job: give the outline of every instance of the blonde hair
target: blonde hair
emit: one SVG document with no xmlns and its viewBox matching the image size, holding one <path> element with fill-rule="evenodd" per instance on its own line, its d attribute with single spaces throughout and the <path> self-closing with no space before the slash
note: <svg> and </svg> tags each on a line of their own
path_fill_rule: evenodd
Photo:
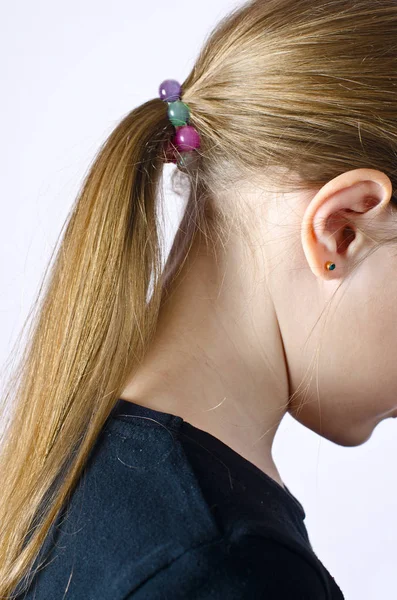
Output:
<svg viewBox="0 0 397 600">
<path fill-rule="evenodd" d="M 199 231 L 209 243 L 218 223 L 210 211 L 214 193 L 241 179 L 281 168 L 283 175 L 277 183 L 284 188 L 315 188 L 347 170 L 363 167 L 377 168 L 389 175 L 395 191 L 397 180 L 397 3 L 393 0 L 253 0 L 232 11 L 210 34 L 188 78 L 182 83 L 183 100 L 191 106 L 191 122 L 200 133 L 202 144 L 195 167 L 187 172 L 190 191 L 186 209 L 165 270 L 162 264 L 162 245 L 156 213 L 161 187 L 166 143 L 174 133 L 163 100 L 153 99 L 127 113 L 99 150 L 71 212 L 48 277 L 47 272 L 32 314 L 26 346 L 2 399 L 1 414 L 4 425 L 0 456 L 0 598 L 11 598 L 18 584 L 23 592 L 34 578 L 33 564 L 57 514 L 72 493 L 100 431 L 126 383 L 143 360 L 153 337 L 169 282 L 177 275 Z M 284 169 L 294 172 L 300 180 L 286 180 Z"/>
</svg>

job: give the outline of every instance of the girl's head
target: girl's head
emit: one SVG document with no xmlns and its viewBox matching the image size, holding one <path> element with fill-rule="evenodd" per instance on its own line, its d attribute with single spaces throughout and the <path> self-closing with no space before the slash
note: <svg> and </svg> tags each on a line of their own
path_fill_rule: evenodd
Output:
<svg viewBox="0 0 397 600">
<path fill-rule="evenodd" d="M 394 325 L 397 319 L 395 271 L 397 267 L 397 249 L 395 241 L 397 229 L 397 214 L 391 178 L 381 169 L 358 168 L 345 171 L 331 179 L 316 191 L 269 194 L 265 207 L 259 209 L 257 221 L 264 232 L 263 237 L 268 288 L 274 305 L 288 369 L 289 393 L 288 410 L 297 420 L 319 434 L 336 443 L 349 446 L 359 445 L 368 440 L 377 424 L 384 418 L 397 415 L 396 376 L 392 363 L 397 347 Z M 336 265 L 332 271 L 326 268 L 328 261 Z"/>
<path fill-rule="evenodd" d="M 273 0 L 265 2 L 251 2 L 223 22 L 208 41 L 184 86 L 183 100 L 192 110 L 192 122 L 201 133 L 202 143 L 199 166 L 194 175 L 208 192 L 207 209 L 217 233 L 239 228 L 242 236 L 261 242 L 267 265 L 266 275 L 284 346 L 290 386 L 289 412 L 302 423 L 336 443 L 353 446 L 365 442 L 381 419 L 397 414 L 397 377 L 392 365 L 397 346 L 393 324 L 397 321 L 396 293 L 397 245 L 397 53 L 393 37 L 396 32 L 397 3 L 393 2 L 317 2 Z M 324 267 L 328 260 L 337 266 L 331 271 Z"/>
<path fill-rule="evenodd" d="M 13 413 L 7 421 L 0 456 L 0 597 L 9 594 L 27 573 L 53 520 L 77 482 L 98 434 L 126 381 L 143 360 L 155 332 L 163 299 L 199 231 L 210 246 L 236 230 L 250 243 L 260 232 L 267 269 L 258 275 L 267 278 L 284 345 L 291 394 L 289 410 L 301 422 L 340 444 L 353 445 L 367 440 L 377 422 L 396 409 L 393 378 L 395 297 L 394 275 L 397 234 L 395 214 L 397 178 L 397 3 L 393 0 L 333 0 L 254 0 L 237 9 L 220 23 L 205 44 L 188 78 L 182 83 L 183 99 L 191 108 L 191 123 L 200 132 L 201 146 L 196 162 L 182 175 L 190 186 L 186 211 L 164 272 L 162 266 L 162 245 L 157 219 L 166 144 L 174 132 L 163 101 L 156 97 L 131 111 L 118 125 L 98 153 L 74 205 L 32 325 L 27 346 L 4 399 L 4 418 L 12 404 Z M 336 263 L 333 272 L 323 268 L 327 260 Z"/>
</svg>

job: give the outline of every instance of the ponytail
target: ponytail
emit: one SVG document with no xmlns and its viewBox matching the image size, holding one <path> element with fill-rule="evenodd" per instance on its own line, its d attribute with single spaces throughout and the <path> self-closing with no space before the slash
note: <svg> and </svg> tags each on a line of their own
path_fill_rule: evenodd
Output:
<svg viewBox="0 0 397 600">
<path fill-rule="evenodd" d="M 9 598 L 19 582 L 24 584 L 19 592 L 25 590 L 34 574 L 29 571 L 59 511 L 73 490 L 95 441 L 126 381 L 143 359 L 156 328 L 161 298 L 161 249 L 156 218 L 156 197 L 164 160 L 164 148 L 173 131 L 162 100 L 154 99 L 133 110 L 122 120 L 103 145 L 89 171 L 67 223 L 66 229 L 44 289 L 42 284 L 36 304 L 38 315 L 32 322 L 25 352 L 0 408 L 4 425 L 0 450 L 0 598 Z M 5 409 L 12 405 L 12 413 L 6 423 Z"/>
</svg>

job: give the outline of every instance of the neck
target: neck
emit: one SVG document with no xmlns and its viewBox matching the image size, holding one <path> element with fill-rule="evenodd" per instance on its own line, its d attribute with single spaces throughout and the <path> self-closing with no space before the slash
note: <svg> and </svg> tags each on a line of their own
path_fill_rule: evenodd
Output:
<svg viewBox="0 0 397 600">
<path fill-rule="evenodd" d="M 288 380 L 281 337 L 273 304 L 263 274 L 265 267 L 262 256 L 256 261 L 257 273 L 262 273 L 262 277 L 256 278 L 251 268 L 252 262 L 237 237 L 217 250 L 216 256 L 208 251 L 204 243 L 197 238 L 182 269 L 174 283 L 166 302 L 162 306 L 155 338 L 144 360 L 121 394 L 122 398 L 153 409 L 178 415 L 193 425 L 212 434 L 284 486 L 272 457 L 273 440 L 279 424 L 287 409 L 288 391 Z"/>
</svg>

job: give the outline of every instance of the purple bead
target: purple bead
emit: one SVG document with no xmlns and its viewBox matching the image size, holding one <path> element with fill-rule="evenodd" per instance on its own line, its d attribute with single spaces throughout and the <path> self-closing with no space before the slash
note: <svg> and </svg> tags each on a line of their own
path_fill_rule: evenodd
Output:
<svg viewBox="0 0 397 600">
<path fill-rule="evenodd" d="M 186 125 L 184 126 L 178 127 L 175 136 L 175 144 L 177 145 L 179 152 L 188 152 L 196 149 L 200 147 L 200 135 L 193 126 Z"/>
<path fill-rule="evenodd" d="M 178 81 L 171 79 L 167 79 L 160 84 L 159 91 L 159 96 L 163 101 L 172 102 L 180 99 L 181 91 L 181 86 Z"/>
</svg>

